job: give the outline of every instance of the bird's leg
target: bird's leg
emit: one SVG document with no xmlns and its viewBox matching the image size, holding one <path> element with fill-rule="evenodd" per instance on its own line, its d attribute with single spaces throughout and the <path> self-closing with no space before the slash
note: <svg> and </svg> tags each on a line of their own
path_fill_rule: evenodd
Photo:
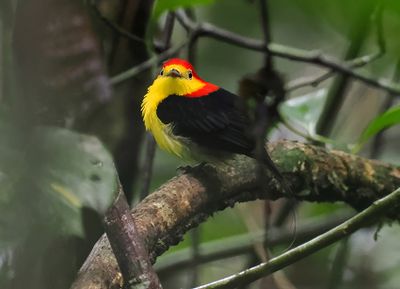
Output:
<svg viewBox="0 0 400 289">
<path fill-rule="evenodd" d="M 199 163 L 199 164 L 195 166 L 195 168 L 200 169 L 204 169 L 204 167 L 209 163 L 205 162 L 203 162 Z"/>
<path fill-rule="evenodd" d="M 178 166 L 176 170 L 178 175 L 187 174 L 185 173 L 190 173 L 190 172 L 193 168 L 192 166 L 188 165 L 181 165 L 183 166 Z"/>
<path fill-rule="evenodd" d="M 177 170 L 178 175 L 180 175 L 184 174 L 189 173 L 194 170 L 203 169 L 207 164 L 207 162 L 202 162 L 194 166 L 187 165 L 181 166 L 178 167 Z"/>
</svg>

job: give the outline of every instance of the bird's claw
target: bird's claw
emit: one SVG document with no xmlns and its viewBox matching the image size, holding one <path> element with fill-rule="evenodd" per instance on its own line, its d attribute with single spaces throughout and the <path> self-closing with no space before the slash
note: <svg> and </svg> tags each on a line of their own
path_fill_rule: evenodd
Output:
<svg viewBox="0 0 400 289">
<path fill-rule="evenodd" d="M 199 164 L 195 166 L 195 168 L 200 169 L 204 169 L 207 164 L 207 162 L 203 162 L 199 163 Z"/>
<path fill-rule="evenodd" d="M 178 166 L 176 170 L 178 174 L 178 175 L 187 174 L 185 173 L 190 173 L 191 169 L 192 171 L 193 169 L 194 168 L 188 165 L 183 165 L 185 166 Z"/>
<path fill-rule="evenodd" d="M 200 170 L 204 169 L 204 168 L 207 164 L 206 162 L 202 162 L 194 166 L 184 165 L 186 166 L 179 166 L 177 169 L 177 173 L 180 175 L 184 174 L 189 173 L 195 169 L 200 169 Z"/>
</svg>

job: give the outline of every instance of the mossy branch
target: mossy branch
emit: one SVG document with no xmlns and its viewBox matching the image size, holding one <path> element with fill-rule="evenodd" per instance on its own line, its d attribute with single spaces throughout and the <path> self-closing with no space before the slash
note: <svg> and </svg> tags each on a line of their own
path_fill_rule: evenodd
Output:
<svg viewBox="0 0 400 289">
<path fill-rule="evenodd" d="M 183 234 L 203 221 L 215 212 L 240 202 L 258 199 L 275 199 L 286 197 L 269 172 L 262 176 L 257 173 L 257 165 L 253 160 L 246 157 L 238 157 L 222 166 L 207 165 L 194 168 L 172 179 L 142 201 L 132 212 L 135 224 L 153 261 L 170 247 L 181 241 Z M 366 159 L 339 151 L 330 151 L 310 145 L 287 141 L 281 141 L 268 144 L 269 153 L 289 182 L 295 193 L 295 198 L 301 201 L 328 202 L 342 201 L 359 210 L 366 208 L 375 201 L 387 195 L 400 186 L 400 168 L 378 161 Z M 118 283 L 120 275 L 116 261 L 106 237 L 102 236 L 96 244 L 80 271 L 71 289 L 81 289 L 85 288 L 98 289 L 114 288 Z M 386 216 L 394 219 L 400 219 L 400 212 L 388 210 Z"/>
</svg>

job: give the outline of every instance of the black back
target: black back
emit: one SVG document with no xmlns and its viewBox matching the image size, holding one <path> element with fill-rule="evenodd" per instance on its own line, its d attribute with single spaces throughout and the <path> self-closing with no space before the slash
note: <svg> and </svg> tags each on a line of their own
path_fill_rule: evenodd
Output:
<svg viewBox="0 0 400 289">
<path fill-rule="evenodd" d="M 173 132 L 176 135 L 188 138 L 199 145 L 210 149 L 219 150 L 242 154 L 251 155 L 254 150 L 255 145 L 254 141 L 250 136 L 250 122 L 240 104 L 239 97 L 221 88 L 216 91 L 201 97 L 187 97 L 175 95 L 171 95 L 161 102 L 157 109 L 157 114 L 160 120 L 165 124 L 171 124 Z"/>
</svg>

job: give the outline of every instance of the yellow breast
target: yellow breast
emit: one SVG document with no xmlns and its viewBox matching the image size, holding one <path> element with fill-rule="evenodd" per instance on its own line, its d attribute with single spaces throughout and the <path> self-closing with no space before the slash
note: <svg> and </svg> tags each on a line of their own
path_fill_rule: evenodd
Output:
<svg viewBox="0 0 400 289">
<path fill-rule="evenodd" d="M 153 135 L 159 147 L 164 150 L 181 158 L 188 159 L 189 158 L 189 148 L 186 147 L 181 137 L 174 136 L 170 125 L 162 123 L 157 114 L 157 107 L 162 101 L 170 95 L 185 95 L 197 90 L 205 86 L 202 82 L 195 80 L 189 80 L 164 77 L 158 77 L 149 88 L 147 93 L 144 98 L 142 104 L 142 114 L 146 130 L 150 131 Z"/>
</svg>

